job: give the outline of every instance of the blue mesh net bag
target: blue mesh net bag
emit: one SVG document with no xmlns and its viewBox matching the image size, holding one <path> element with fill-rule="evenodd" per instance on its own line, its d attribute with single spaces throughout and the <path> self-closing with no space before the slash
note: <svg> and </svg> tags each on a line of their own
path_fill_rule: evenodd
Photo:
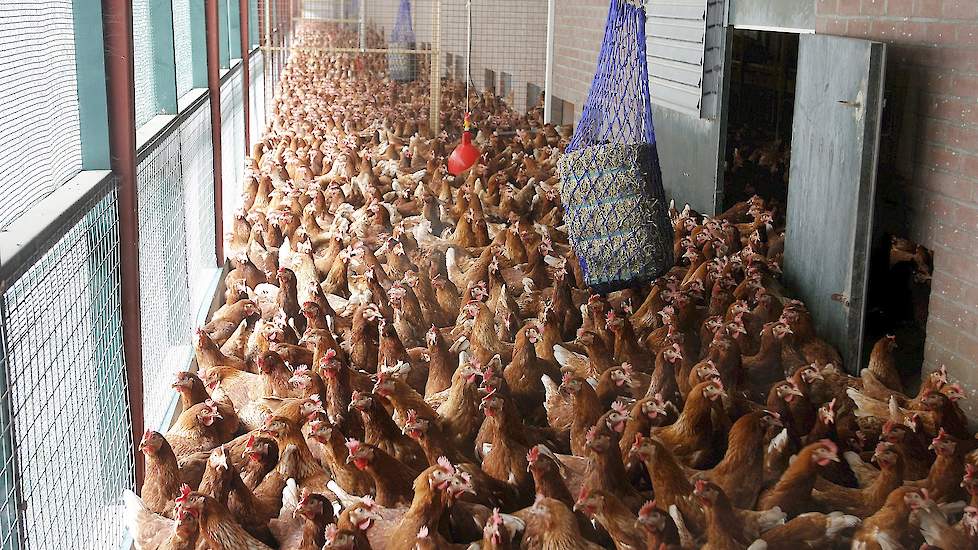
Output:
<svg viewBox="0 0 978 550">
<path fill-rule="evenodd" d="M 411 14 L 411 5 L 409 0 L 402 0 L 391 36 L 389 47 L 393 49 L 415 49 L 415 35 L 413 29 Z M 416 78 L 417 62 L 415 54 L 392 52 L 388 54 L 388 69 L 390 77 L 394 80 L 400 82 L 407 82 L 412 81 Z"/>
<path fill-rule="evenodd" d="M 578 126 L 566 151 L 559 161 L 560 191 L 571 243 L 580 261 L 587 284 L 597 292 L 606 292 L 656 278 L 673 266 L 673 236 L 663 189 L 651 113 L 645 38 L 646 16 L 642 0 L 612 0 L 596 71 Z"/>
</svg>

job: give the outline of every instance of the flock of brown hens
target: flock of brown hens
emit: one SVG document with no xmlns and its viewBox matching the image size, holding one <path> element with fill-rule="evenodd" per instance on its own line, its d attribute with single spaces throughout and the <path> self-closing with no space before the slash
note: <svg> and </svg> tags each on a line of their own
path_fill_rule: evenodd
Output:
<svg viewBox="0 0 978 550">
<path fill-rule="evenodd" d="M 894 339 L 879 340 L 859 378 L 846 375 L 837 352 L 816 335 L 809 312 L 778 283 L 783 236 L 781 216 L 757 197 L 715 217 L 672 209 L 677 265 L 653 283 L 601 296 L 589 293 L 564 229 L 555 163 L 569 139 L 568 129 L 542 125 L 540 111 L 517 115 L 488 91 L 472 100 L 482 162 L 460 178 L 446 175 L 444 157 L 458 139 L 457 125 L 435 137 L 428 129 L 425 79 L 403 85 L 384 78 L 385 58 L 330 53 L 314 47 L 346 44 L 351 36 L 334 27 L 300 27 L 299 43 L 279 82 L 272 121 L 253 154 L 244 183 L 244 205 L 227 236 L 226 302 L 196 334 L 197 371 L 177 375 L 184 412 L 166 434 L 147 431 L 139 447 L 147 465 L 141 495 L 126 494 L 127 519 L 138 549 L 495 549 L 850 548 L 858 549 L 977 548 L 978 522 L 975 441 L 956 402 L 963 391 L 941 371 L 927 375 L 916 395 L 907 395 L 893 360 Z M 461 87 L 447 82 L 444 110 L 460 121 Z"/>
</svg>

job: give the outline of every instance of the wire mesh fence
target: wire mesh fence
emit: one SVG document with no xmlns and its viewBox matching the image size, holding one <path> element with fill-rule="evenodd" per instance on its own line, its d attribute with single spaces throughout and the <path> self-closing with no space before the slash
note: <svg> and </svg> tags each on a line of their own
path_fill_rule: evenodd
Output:
<svg viewBox="0 0 978 550">
<path fill-rule="evenodd" d="M 133 454 L 124 362 L 122 352 L 118 218 L 115 181 L 109 180 L 86 205 L 57 232 L 19 272 L 6 279 L 2 297 L 2 408 L 0 412 L 0 499 L 0 546 L 6 549 L 62 549 L 70 542 L 72 548 L 108 548 L 118 546 L 122 541 L 121 491 L 132 486 Z"/>
<path fill-rule="evenodd" d="M 252 143 L 259 141 L 263 135 L 266 122 L 265 109 L 265 94 L 266 86 L 264 52 L 256 51 L 250 57 L 250 68 L 249 119 L 250 135 Z"/>
<path fill-rule="evenodd" d="M 216 271 L 214 194 L 210 112 L 209 99 L 205 99 L 183 122 L 179 130 L 181 166 L 186 224 L 187 269 L 190 288 L 191 313 L 204 302 L 209 302 L 210 281 Z"/>
<path fill-rule="evenodd" d="M 295 36 L 301 40 L 303 49 L 361 56 L 365 63 L 376 63 L 379 57 L 386 65 L 386 77 L 406 86 L 405 103 L 418 93 L 428 100 L 432 116 L 438 117 L 437 128 L 458 117 L 466 105 L 462 90 L 468 76 L 473 99 L 484 91 L 496 95 L 517 115 L 542 107 L 546 76 L 547 0 L 472 0 L 471 5 L 465 0 L 351 0 L 270 0 L 269 13 L 276 14 L 278 4 L 294 7 Z M 276 53 L 285 47 L 273 40 L 265 40 L 266 51 Z"/>
<path fill-rule="evenodd" d="M 137 182 L 139 206 L 140 274 L 140 294 L 145 424 L 149 427 L 157 426 L 163 419 L 171 394 L 170 385 L 174 374 L 186 365 L 191 353 L 190 326 L 191 314 L 186 241 L 187 223 L 184 207 L 180 134 L 173 131 L 137 165 Z"/>
<path fill-rule="evenodd" d="M 0 5 L 0 194 L 4 199 L 0 204 L 0 229 L 5 228 L 33 204 L 66 182 L 81 170 L 82 161 L 72 5 L 71 0 L 4 0 Z"/>
<path fill-rule="evenodd" d="M 547 0 L 472 0 L 471 5 L 472 16 L 471 77 L 470 84 L 477 91 L 490 91 L 495 93 L 515 112 L 525 112 L 541 104 L 546 71 Z M 468 35 L 468 14 L 465 0 L 442 0 L 441 44 L 446 70 L 443 75 L 464 84 Z"/>
<path fill-rule="evenodd" d="M 223 211 L 224 228 L 231 229 L 234 211 L 240 208 L 242 203 L 241 186 L 244 170 L 245 151 L 243 97 L 241 70 L 240 65 L 233 69 L 221 87 L 221 139 L 222 161 Z"/>
</svg>

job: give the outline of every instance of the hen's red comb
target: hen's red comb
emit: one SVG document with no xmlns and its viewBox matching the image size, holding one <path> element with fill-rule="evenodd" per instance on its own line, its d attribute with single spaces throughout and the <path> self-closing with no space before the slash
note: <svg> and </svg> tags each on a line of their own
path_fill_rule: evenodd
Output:
<svg viewBox="0 0 978 550">
<path fill-rule="evenodd" d="M 654 499 L 650 501 L 646 501 L 642 506 L 639 511 L 639 516 L 644 518 L 649 516 L 656 508 Z"/>
</svg>

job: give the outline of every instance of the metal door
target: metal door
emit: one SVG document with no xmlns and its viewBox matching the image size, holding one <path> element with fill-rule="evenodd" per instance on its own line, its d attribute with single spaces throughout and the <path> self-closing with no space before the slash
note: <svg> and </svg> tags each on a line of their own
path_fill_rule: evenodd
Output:
<svg viewBox="0 0 978 550">
<path fill-rule="evenodd" d="M 848 371 L 858 372 L 861 351 L 870 242 L 872 226 L 885 56 L 885 45 L 878 42 L 824 35 L 801 35 L 800 40 L 792 138 L 784 270 L 786 281 L 807 305 L 815 321 L 819 336 L 838 348 Z"/>
</svg>

